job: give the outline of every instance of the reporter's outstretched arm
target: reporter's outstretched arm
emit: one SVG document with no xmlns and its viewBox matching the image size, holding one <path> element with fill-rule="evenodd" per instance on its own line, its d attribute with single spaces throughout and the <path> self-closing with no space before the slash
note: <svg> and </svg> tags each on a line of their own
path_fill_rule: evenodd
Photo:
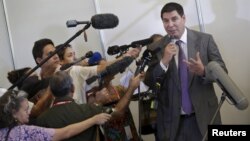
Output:
<svg viewBox="0 0 250 141">
<path fill-rule="evenodd" d="M 104 71 L 106 67 L 118 61 L 124 59 L 122 58 L 128 56 L 133 58 L 136 59 L 139 55 L 141 51 L 141 47 L 136 47 L 138 48 L 131 48 L 124 54 L 120 57 L 115 59 L 116 60 L 112 60 L 107 62 L 105 60 L 105 63 L 100 63 L 97 67 L 97 73 L 99 73 L 103 71 L 103 69 Z"/>
<path fill-rule="evenodd" d="M 130 100 L 134 92 L 138 87 L 140 85 L 140 81 L 144 78 L 144 72 L 142 73 L 140 73 L 136 76 L 132 78 L 131 78 L 128 89 L 127 89 L 126 93 L 121 99 L 118 103 L 115 108 L 115 111 L 113 112 L 119 112 L 117 113 L 124 111 L 125 107 L 126 109 L 130 102 Z"/>
<path fill-rule="evenodd" d="M 65 139 L 67 139 L 74 136 L 78 134 L 95 125 L 101 125 L 108 121 L 111 117 L 111 115 L 110 114 L 102 113 L 97 115 L 96 115 L 86 120 L 73 124 L 67 126 L 63 128 L 55 129 L 55 133 L 53 137 L 53 141 L 57 141 Z"/>
<path fill-rule="evenodd" d="M 46 88 L 45 92 L 44 93 L 40 99 L 38 101 L 32 108 L 31 110 L 30 117 L 35 117 L 35 118 L 37 117 L 46 110 L 48 109 L 53 99 L 53 97 L 49 88 Z"/>
</svg>

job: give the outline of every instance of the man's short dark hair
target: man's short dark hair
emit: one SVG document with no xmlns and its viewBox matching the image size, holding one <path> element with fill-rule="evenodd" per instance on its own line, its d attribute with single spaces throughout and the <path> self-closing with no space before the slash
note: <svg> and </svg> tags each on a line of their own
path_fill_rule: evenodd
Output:
<svg viewBox="0 0 250 141">
<path fill-rule="evenodd" d="M 41 39 L 35 42 L 32 50 L 33 57 L 36 63 L 38 64 L 36 61 L 37 58 L 42 58 L 43 52 L 43 50 L 45 46 L 50 44 L 54 46 L 54 44 L 51 39 L 43 38 L 45 39 Z"/>
<path fill-rule="evenodd" d="M 60 72 L 56 72 L 51 78 L 49 83 L 50 87 L 50 88 L 52 92 L 55 97 L 63 97 L 69 94 L 71 91 L 73 87 L 73 82 L 71 77 L 67 72 L 63 71 L 58 71 Z"/>
<path fill-rule="evenodd" d="M 173 11 L 177 11 L 177 13 L 181 16 L 185 15 L 184 14 L 184 12 L 183 8 L 180 4 L 172 2 L 165 4 L 161 11 L 161 18 L 163 18 L 163 13 L 167 13 L 166 12 L 168 13 Z"/>
</svg>

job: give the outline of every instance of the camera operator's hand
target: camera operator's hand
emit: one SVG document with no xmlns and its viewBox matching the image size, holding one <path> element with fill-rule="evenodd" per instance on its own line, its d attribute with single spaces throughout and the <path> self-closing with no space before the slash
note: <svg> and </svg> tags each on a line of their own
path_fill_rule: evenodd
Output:
<svg viewBox="0 0 250 141">
<path fill-rule="evenodd" d="M 135 58 L 137 58 L 139 55 L 141 51 L 141 47 L 138 47 L 134 48 L 129 48 L 129 50 L 122 56 L 129 56 Z"/>
<path fill-rule="evenodd" d="M 144 76 L 145 76 L 145 72 L 140 72 L 138 75 L 131 78 L 130 81 L 128 89 L 132 89 L 133 91 L 138 88 L 139 84 L 140 86 L 140 81 L 143 80 Z"/>
</svg>

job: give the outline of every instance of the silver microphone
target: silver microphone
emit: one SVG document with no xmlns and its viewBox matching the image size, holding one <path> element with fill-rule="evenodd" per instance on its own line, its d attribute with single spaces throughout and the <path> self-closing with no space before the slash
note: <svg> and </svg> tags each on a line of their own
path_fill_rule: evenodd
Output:
<svg viewBox="0 0 250 141">
<path fill-rule="evenodd" d="M 233 81 L 228 75 L 217 62 L 213 61 L 211 61 L 207 66 L 207 77 L 211 78 L 216 81 L 216 82 L 226 94 L 228 98 L 232 101 L 239 110 L 243 110 L 247 108 L 248 106 L 248 101 L 247 99 Z"/>
</svg>

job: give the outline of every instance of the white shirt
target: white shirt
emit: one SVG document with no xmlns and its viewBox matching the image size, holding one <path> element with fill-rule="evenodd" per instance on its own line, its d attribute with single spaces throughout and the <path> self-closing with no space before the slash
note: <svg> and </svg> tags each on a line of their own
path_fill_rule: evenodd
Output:
<svg viewBox="0 0 250 141">
<path fill-rule="evenodd" d="M 133 73 L 132 70 L 127 70 L 129 71 L 126 71 L 120 79 L 120 83 L 123 87 L 128 88 L 130 80 L 134 75 L 134 71 Z M 148 86 L 143 83 L 145 82 L 140 81 L 140 92 L 144 92 L 147 91 L 149 87 Z M 138 94 L 139 92 L 138 87 L 134 92 L 134 94 Z"/>
<path fill-rule="evenodd" d="M 97 75 L 97 66 L 86 67 L 80 66 L 75 66 L 77 65 L 73 66 L 69 69 L 69 75 L 72 77 L 74 86 L 75 86 L 75 91 L 73 95 L 73 99 L 74 99 L 76 103 L 81 104 L 87 103 L 86 90 L 87 92 L 87 85 L 86 80 L 91 77 Z M 98 82 L 96 81 L 91 84 L 91 87 L 98 86 Z"/>
<path fill-rule="evenodd" d="M 182 41 L 180 45 L 181 48 L 182 46 L 182 50 L 183 50 L 186 57 L 186 59 L 188 59 L 188 55 L 187 42 L 187 29 L 185 28 L 184 32 L 180 39 Z M 178 67 L 178 63 L 179 59 L 178 61 L 179 54 L 179 48 L 177 52 L 178 52 L 175 56 L 174 56 L 177 67 Z M 168 70 L 168 66 L 167 68 L 162 62 L 162 59 L 160 62 L 160 65 L 165 72 Z M 183 108 L 181 108 L 181 114 L 186 114 L 183 110 Z"/>
</svg>

